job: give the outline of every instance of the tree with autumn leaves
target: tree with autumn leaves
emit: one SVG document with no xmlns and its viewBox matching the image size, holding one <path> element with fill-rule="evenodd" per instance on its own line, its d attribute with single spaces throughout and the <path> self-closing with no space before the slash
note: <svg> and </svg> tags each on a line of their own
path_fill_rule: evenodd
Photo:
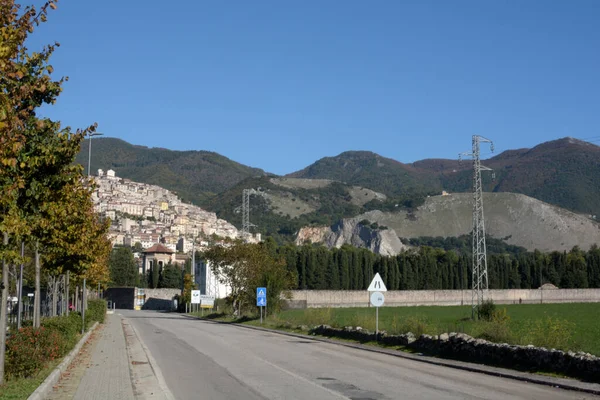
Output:
<svg viewBox="0 0 600 400">
<path fill-rule="evenodd" d="M 49 45 L 38 51 L 30 51 L 25 44 L 37 26 L 47 20 L 48 12 L 56 7 L 57 0 L 48 1 L 38 9 L 32 6 L 23 8 L 12 0 L 0 0 L 0 231 L 2 235 L 0 254 L 2 261 L 2 294 L 0 310 L 0 385 L 3 381 L 6 329 L 6 307 L 8 292 L 8 266 L 22 262 L 18 251 L 21 241 L 34 250 L 36 269 L 35 326 L 39 326 L 40 294 L 40 273 L 59 274 L 69 271 L 75 281 L 86 278 L 93 284 L 104 284 L 109 281 L 108 260 L 111 245 L 107 238 L 108 222 L 101 222 L 93 209 L 92 194 L 95 187 L 92 181 L 82 175 L 82 167 L 72 164 L 84 138 L 96 129 L 95 125 L 73 132 L 70 127 L 62 127 L 59 122 L 37 116 L 36 112 L 43 104 L 54 104 L 67 78 L 53 79 L 53 69 L 48 60 L 60 44 Z"/>
</svg>

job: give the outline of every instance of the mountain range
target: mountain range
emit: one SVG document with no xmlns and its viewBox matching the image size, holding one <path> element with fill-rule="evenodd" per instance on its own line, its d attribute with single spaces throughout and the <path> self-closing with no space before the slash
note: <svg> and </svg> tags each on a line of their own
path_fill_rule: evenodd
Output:
<svg viewBox="0 0 600 400">
<path fill-rule="evenodd" d="M 445 191 L 452 193 L 470 192 L 472 184 L 472 162 L 443 159 L 427 159 L 411 163 L 404 163 L 366 151 L 348 151 L 333 157 L 325 157 L 299 171 L 283 176 L 278 176 L 236 162 L 214 152 L 200 151 L 176 151 L 132 145 L 119 139 L 102 138 L 93 140 L 92 170 L 113 168 L 122 177 L 141 182 L 159 185 L 175 192 L 185 200 L 195 203 L 239 227 L 241 223 L 242 189 L 255 189 L 251 202 L 251 220 L 260 232 L 289 240 L 304 226 L 331 225 L 343 218 L 350 218 L 375 210 L 390 213 L 401 211 L 410 216 L 426 202 L 427 197 L 438 195 Z M 492 193 L 509 192 L 527 195 L 513 199 L 512 207 L 519 209 L 525 202 L 530 207 L 535 205 L 524 198 L 528 196 L 588 217 L 600 212 L 600 146 L 571 138 L 564 138 L 540 144 L 530 149 L 507 150 L 482 162 L 495 171 L 495 180 L 490 173 L 483 173 L 484 190 Z M 86 166 L 88 143 L 84 142 L 77 161 Z M 435 229 L 425 232 L 428 236 L 443 236 L 452 230 Z M 489 207 L 503 203 L 491 201 Z M 551 243 L 543 242 L 545 248 L 551 248 Z M 552 237 L 562 243 L 570 242 Z M 402 232 L 396 232 L 399 236 L 404 237 Z"/>
</svg>

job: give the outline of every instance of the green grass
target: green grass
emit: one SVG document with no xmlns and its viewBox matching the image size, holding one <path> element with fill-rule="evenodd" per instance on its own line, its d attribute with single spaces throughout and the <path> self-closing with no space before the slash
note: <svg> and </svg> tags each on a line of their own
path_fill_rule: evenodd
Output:
<svg viewBox="0 0 600 400">
<path fill-rule="evenodd" d="M 597 320 L 600 310 L 600 303 L 574 303 L 564 304 L 497 305 L 498 309 L 506 308 L 509 320 L 505 325 L 491 322 L 477 322 L 470 320 L 471 310 L 470 306 L 459 306 L 443 307 L 439 306 L 407 307 L 384 307 L 379 310 L 379 330 L 385 330 L 390 334 L 405 333 L 409 330 L 417 335 L 423 333 L 434 335 L 446 332 L 463 332 L 472 336 L 488 338 L 494 341 L 515 344 L 529 344 L 565 350 L 584 351 L 600 356 L 600 325 Z M 298 325 L 312 326 L 326 324 L 334 327 L 359 326 L 369 330 L 375 331 L 375 308 L 338 308 L 327 309 L 287 310 L 265 320 L 263 326 L 292 329 Z M 260 323 L 256 320 L 246 322 L 255 325 Z"/>
<path fill-rule="evenodd" d="M 0 386 L 0 400 L 16 400 L 27 399 L 51 373 L 54 369 L 62 360 L 56 360 L 40 371 L 34 376 L 29 378 L 11 379 L 7 380 L 4 385 Z"/>
</svg>

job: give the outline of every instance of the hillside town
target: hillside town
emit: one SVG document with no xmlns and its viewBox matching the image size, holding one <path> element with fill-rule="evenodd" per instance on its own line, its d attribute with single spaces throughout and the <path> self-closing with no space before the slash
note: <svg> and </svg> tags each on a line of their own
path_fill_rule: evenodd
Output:
<svg viewBox="0 0 600 400">
<path fill-rule="evenodd" d="M 211 237 L 226 238 L 237 238 L 241 233 L 230 223 L 217 217 L 215 213 L 206 211 L 194 205 L 185 203 L 174 193 L 158 186 L 135 182 L 117 176 L 114 170 L 110 169 L 106 171 L 99 169 L 94 179 L 98 187 L 93 196 L 95 210 L 102 216 L 110 218 L 111 222 L 109 236 L 113 245 L 138 246 L 145 250 L 159 243 L 174 252 L 187 254 L 191 252 L 195 241 L 197 249 L 208 245 L 207 239 Z M 252 241 L 261 239 L 253 236 Z"/>
</svg>

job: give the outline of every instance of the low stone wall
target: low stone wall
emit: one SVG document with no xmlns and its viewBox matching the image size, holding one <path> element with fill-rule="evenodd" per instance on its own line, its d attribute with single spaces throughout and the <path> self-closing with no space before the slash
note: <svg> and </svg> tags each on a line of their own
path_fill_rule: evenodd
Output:
<svg viewBox="0 0 600 400">
<path fill-rule="evenodd" d="M 496 304 L 522 304 L 592 302 L 600 302 L 600 289 L 509 289 L 505 290 L 489 290 L 489 296 Z M 366 290 L 362 291 L 319 291 L 315 290 L 307 291 L 297 291 L 291 291 L 292 299 L 287 301 L 287 308 L 360 307 L 369 307 L 369 294 Z M 420 291 L 389 291 L 385 293 L 385 306 L 404 306 L 437 305 L 446 306 L 471 304 L 472 290 L 422 290 Z"/>
<path fill-rule="evenodd" d="M 560 373 L 594 382 L 600 382 L 600 358 L 587 353 L 580 352 L 576 353 L 570 351 L 566 352 L 558 350 L 535 347 L 531 345 L 523 346 L 493 343 L 482 339 L 477 339 L 462 333 L 446 333 L 438 336 L 422 335 L 417 339 L 412 333 L 397 335 L 387 335 L 383 332 L 377 335 L 377 339 L 383 344 L 395 346 L 402 346 L 440 356 L 471 362 L 476 362 L 524 370 Z M 329 337 L 335 337 L 365 342 L 375 340 L 375 334 L 359 328 L 348 327 L 341 329 L 336 329 L 326 325 L 322 325 L 311 329 L 311 333 Z"/>
</svg>

